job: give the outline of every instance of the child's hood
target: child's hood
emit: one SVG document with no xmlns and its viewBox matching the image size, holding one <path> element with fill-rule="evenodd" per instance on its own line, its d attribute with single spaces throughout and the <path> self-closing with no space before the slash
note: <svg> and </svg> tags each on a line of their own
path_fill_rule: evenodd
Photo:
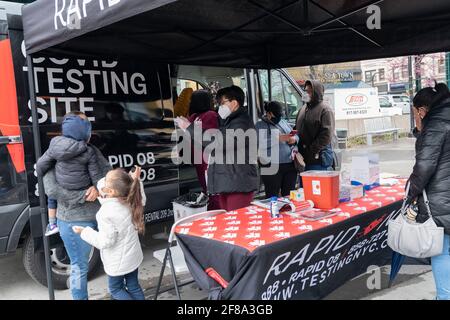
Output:
<svg viewBox="0 0 450 320">
<path fill-rule="evenodd" d="M 63 136 L 71 138 L 78 141 L 89 141 L 91 134 L 91 123 L 87 119 L 83 119 L 78 116 L 74 115 L 70 115 L 65 117 L 62 124 L 62 130 Z"/>
<path fill-rule="evenodd" d="M 83 153 L 87 151 L 87 143 L 84 141 L 78 141 L 71 138 L 66 137 L 62 136 L 52 138 L 50 145 L 49 150 L 51 157 L 57 160 L 68 160 L 78 156 Z"/>
</svg>

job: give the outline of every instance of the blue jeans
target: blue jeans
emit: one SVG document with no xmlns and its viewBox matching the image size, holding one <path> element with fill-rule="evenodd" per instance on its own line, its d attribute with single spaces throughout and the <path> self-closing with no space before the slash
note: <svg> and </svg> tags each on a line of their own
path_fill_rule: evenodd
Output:
<svg viewBox="0 0 450 320">
<path fill-rule="evenodd" d="M 60 235 L 63 241 L 65 248 L 70 259 L 71 266 L 70 281 L 70 287 L 72 296 L 74 300 L 88 300 L 87 277 L 89 266 L 89 255 L 93 246 L 82 240 L 80 236 L 72 231 L 72 226 L 78 226 L 96 228 L 98 224 L 94 221 L 84 222 L 69 222 L 58 220 L 57 222 L 59 229 Z"/>
<path fill-rule="evenodd" d="M 437 295 L 437 300 L 450 300 L 450 235 L 444 234 L 444 240 L 443 253 L 438 256 L 432 257 L 431 260 L 433 275 L 435 280 Z"/>
<path fill-rule="evenodd" d="M 132 272 L 122 276 L 108 276 L 108 282 L 109 290 L 111 295 L 114 300 L 145 300 L 143 292 L 138 280 L 138 268 Z"/>
<path fill-rule="evenodd" d="M 56 209 L 57 207 L 57 200 L 52 198 L 48 198 L 48 209 Z"/>
</svg>

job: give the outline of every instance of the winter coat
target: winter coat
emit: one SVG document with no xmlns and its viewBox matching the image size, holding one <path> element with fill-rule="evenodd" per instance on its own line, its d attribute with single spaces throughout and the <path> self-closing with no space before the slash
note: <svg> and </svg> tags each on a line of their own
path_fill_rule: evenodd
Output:
<svg viewBox="0 0 450 320">
<path fill-rule="evenodd" d="M 448 99 L 432 109 L 426 116 L 423 121 L 423 128 L 416 140 L 416 161 L 410 179 L 410 190 L 408 196 L 409 203 L 418 197 L 419 209 L 420 215 L 416 218 L 420 222 L 427 220 L 426 208 L 423 201 L 422 192 L 425 187 L 428 196 L 432 216 L 437 225 L 445 228 L 445 233 L 450 234 L 450 99 Z"/>
<path fill-rule="evenodd" d="M 332 159 L 331 148 L 332 143 L 335 132 L 335 118 L 334 113 L 330 106 L 323 101 L 324 89 L 323 85 L 318 81 L 311 81 L 313 92 L 310 102 L 300 110 L 296 123 L 296 128 L 299 138 L 299 150 L 303 156 L 307 165 L 322 165 L 328 167 L 333 163 L 324 163 L 324 159 Z M 321 156 L 324 152 L 328 153 L 327 156 Z"/>
<path fill-rule="evenodd" d="M 223 163 L 216 163 L 219 161 L 214 161 L 213 163 L 209 163 L 207 173 L 207 189 L 210 194 L 233 193 L 248 193 L 256 191 L 258 187 L 258 178 L 256 160 L 256 142 L 255 145 L 255 154 L 250 155 L 250 147 L 248 139 L 245 139 L 245 143 L 241 144 L 237 143 L 238 139 L 235 137 L 233 146 L 226 144 L 226 134 L 228 129 L 232 131 L 241 129 L 244 132 L 251 130 L 256 134 L 255 128 L 252 121 L 249 116 L 245 107 L 241 107 L 220 123 L 220 127 L 216 134 L 222 136 L 223 146 Z M 194 136 L 194 125 L 190 125 L 187 129 L 193 139 Z M 245 155 L 244 164 L 237 164 L 240 156 Z M 230 157 L 234 155 L 234 159 Z"/>
<path fill-rule="evenodd" d="M 80 190 L 96 184 L 103 176 L 101 168 L 99 166 L 95 150 L 84 141 L 80 141 L 64 136 L 59 136 L 52 139 L 48 149 L 38 161 L 36 167 L 37 173 L 42 176 L 54 166 L 56 170 L 56 182 L 62 187 L 68 190 Z"/>
<path fill-rule="evenodd" d="M 101 257 L 106 274 L 110 276 L 121 276 L 132 272 L 138 268 L 143 260 L 143 254 L 139 239 L 138 232 L 132 221 L 132 216 L 130 207 L 116 198 L 99 198 L 101 207 L 96 216 L 98 227 L 98 232 L 89 227 L 83 229 L 81 236 L 83 240 L 100 250 Z M 97 186 L 100 191 L 104 185 L 104 179 L 101 179 Z M 145 205 L 146 199 L 141 182 L 141 192 L 143 199 L 143 205 Z"/>
<path fill-rule="evenodd" d="M 264 117 L 264 118 L 256 123 L 256 129 L 258 133 L 258 148 L 260 157 L 260 161 L 267 165 L 271 163 L 293 163 L 292 154 L 292 147 L 285 142 L 281 142 L 278 140 L 278 136 L 292 133 L 292 128 L 286 120 L 282 119 L 276 124 Z M 278 157 L 272 156 L 272 148 L 276 147 L 279 147 L 278 153 Z M 272 134 L 276 136 L 276 138 L 272 138 Z M 272 140 L 276 141 L 275 144 Z"/>
<path fill-rule="evenodd" d="M 208 164 L 205 158 L 207 159 L 208 155 L 204 154 L 204 147 L 197 145 L 192 145 L 192 161 L 196 169 L 198 178 L 204 192 L 206 193 L 207 191 L 206 181 L 205 174 L 208 168 Z M 204 131 L 211 129 L 218 129 L 219 126 L 218 121 L 218 116 L 217 112 L 213 111 L 207 111 L 199 114 L 197 113 L 192 114 L 188 119 L 191 123 L 197 120 L 200 120 L 202 129 Z M 201 163 L 198 163 L 200 159 Z"/>
<path fill-rule="evenodd" d="M 56 199 L 58 203 L 57 212 L 57 219 L 68 222 L 85 221 L 95 221 L 95 216 L 100 207 L 99 201 L 90 202 L 86 201 L 86 194 L 87 188 L 83 190 L 69 190 L 64 188 L 57 183 L 56 178 L 55 169 L 53 168 L 43 176 L 43 182 L 46 195 L 51 198 Z M 109 163 L 95 146 L 91 146 L 95 153 L 97 158 L 101 176 L 104 177 L 108 171 L 112 169 Z"/>
</svg>

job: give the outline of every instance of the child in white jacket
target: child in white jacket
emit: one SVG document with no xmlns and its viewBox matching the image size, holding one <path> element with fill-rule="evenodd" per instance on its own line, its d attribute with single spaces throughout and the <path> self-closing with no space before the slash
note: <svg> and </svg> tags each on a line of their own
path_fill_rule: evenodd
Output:
<svg viewBox="0 0 450 320">
<path fill-rule="evenodd" d="M 80 234 L 82 239 L 100 250 L 101 256 L 105 271 L 108 276 L 108 285 L 111 296 L 116 300 L 144 300 L 144 294 L 138 280 L 138 268 L 143 260 L 143 254 L 139 240 L 138 233 L 144 234 L 144 225 L 143 209 L 146 199 L 142 184 L 139 179 L 141 169 L 137 166 L 135 172 L 128 174 L 122 169 L 115 169 L 108 172 L 105 178 L 99 181 L 97 186 L 102 198 L 98 198 L 102 205 L 96 216 L 98 224 L 98 232 L 89 227 L 73 227 L 75 233 Z"/>
</svg>

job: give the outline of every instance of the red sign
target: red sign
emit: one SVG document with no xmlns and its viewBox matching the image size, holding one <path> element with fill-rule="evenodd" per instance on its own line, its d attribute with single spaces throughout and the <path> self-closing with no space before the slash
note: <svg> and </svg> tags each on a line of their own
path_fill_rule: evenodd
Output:
<svg viewBox="0 0 450 320">
<path fill-rule="evenodd" d="M 357 106 L 364 105 L 368 100 L 367 96 L 366 96 L 362 94 L 353 94 L 346 97 L 346 103 L 349 105 L 353 106 Z"/>
</svg>

